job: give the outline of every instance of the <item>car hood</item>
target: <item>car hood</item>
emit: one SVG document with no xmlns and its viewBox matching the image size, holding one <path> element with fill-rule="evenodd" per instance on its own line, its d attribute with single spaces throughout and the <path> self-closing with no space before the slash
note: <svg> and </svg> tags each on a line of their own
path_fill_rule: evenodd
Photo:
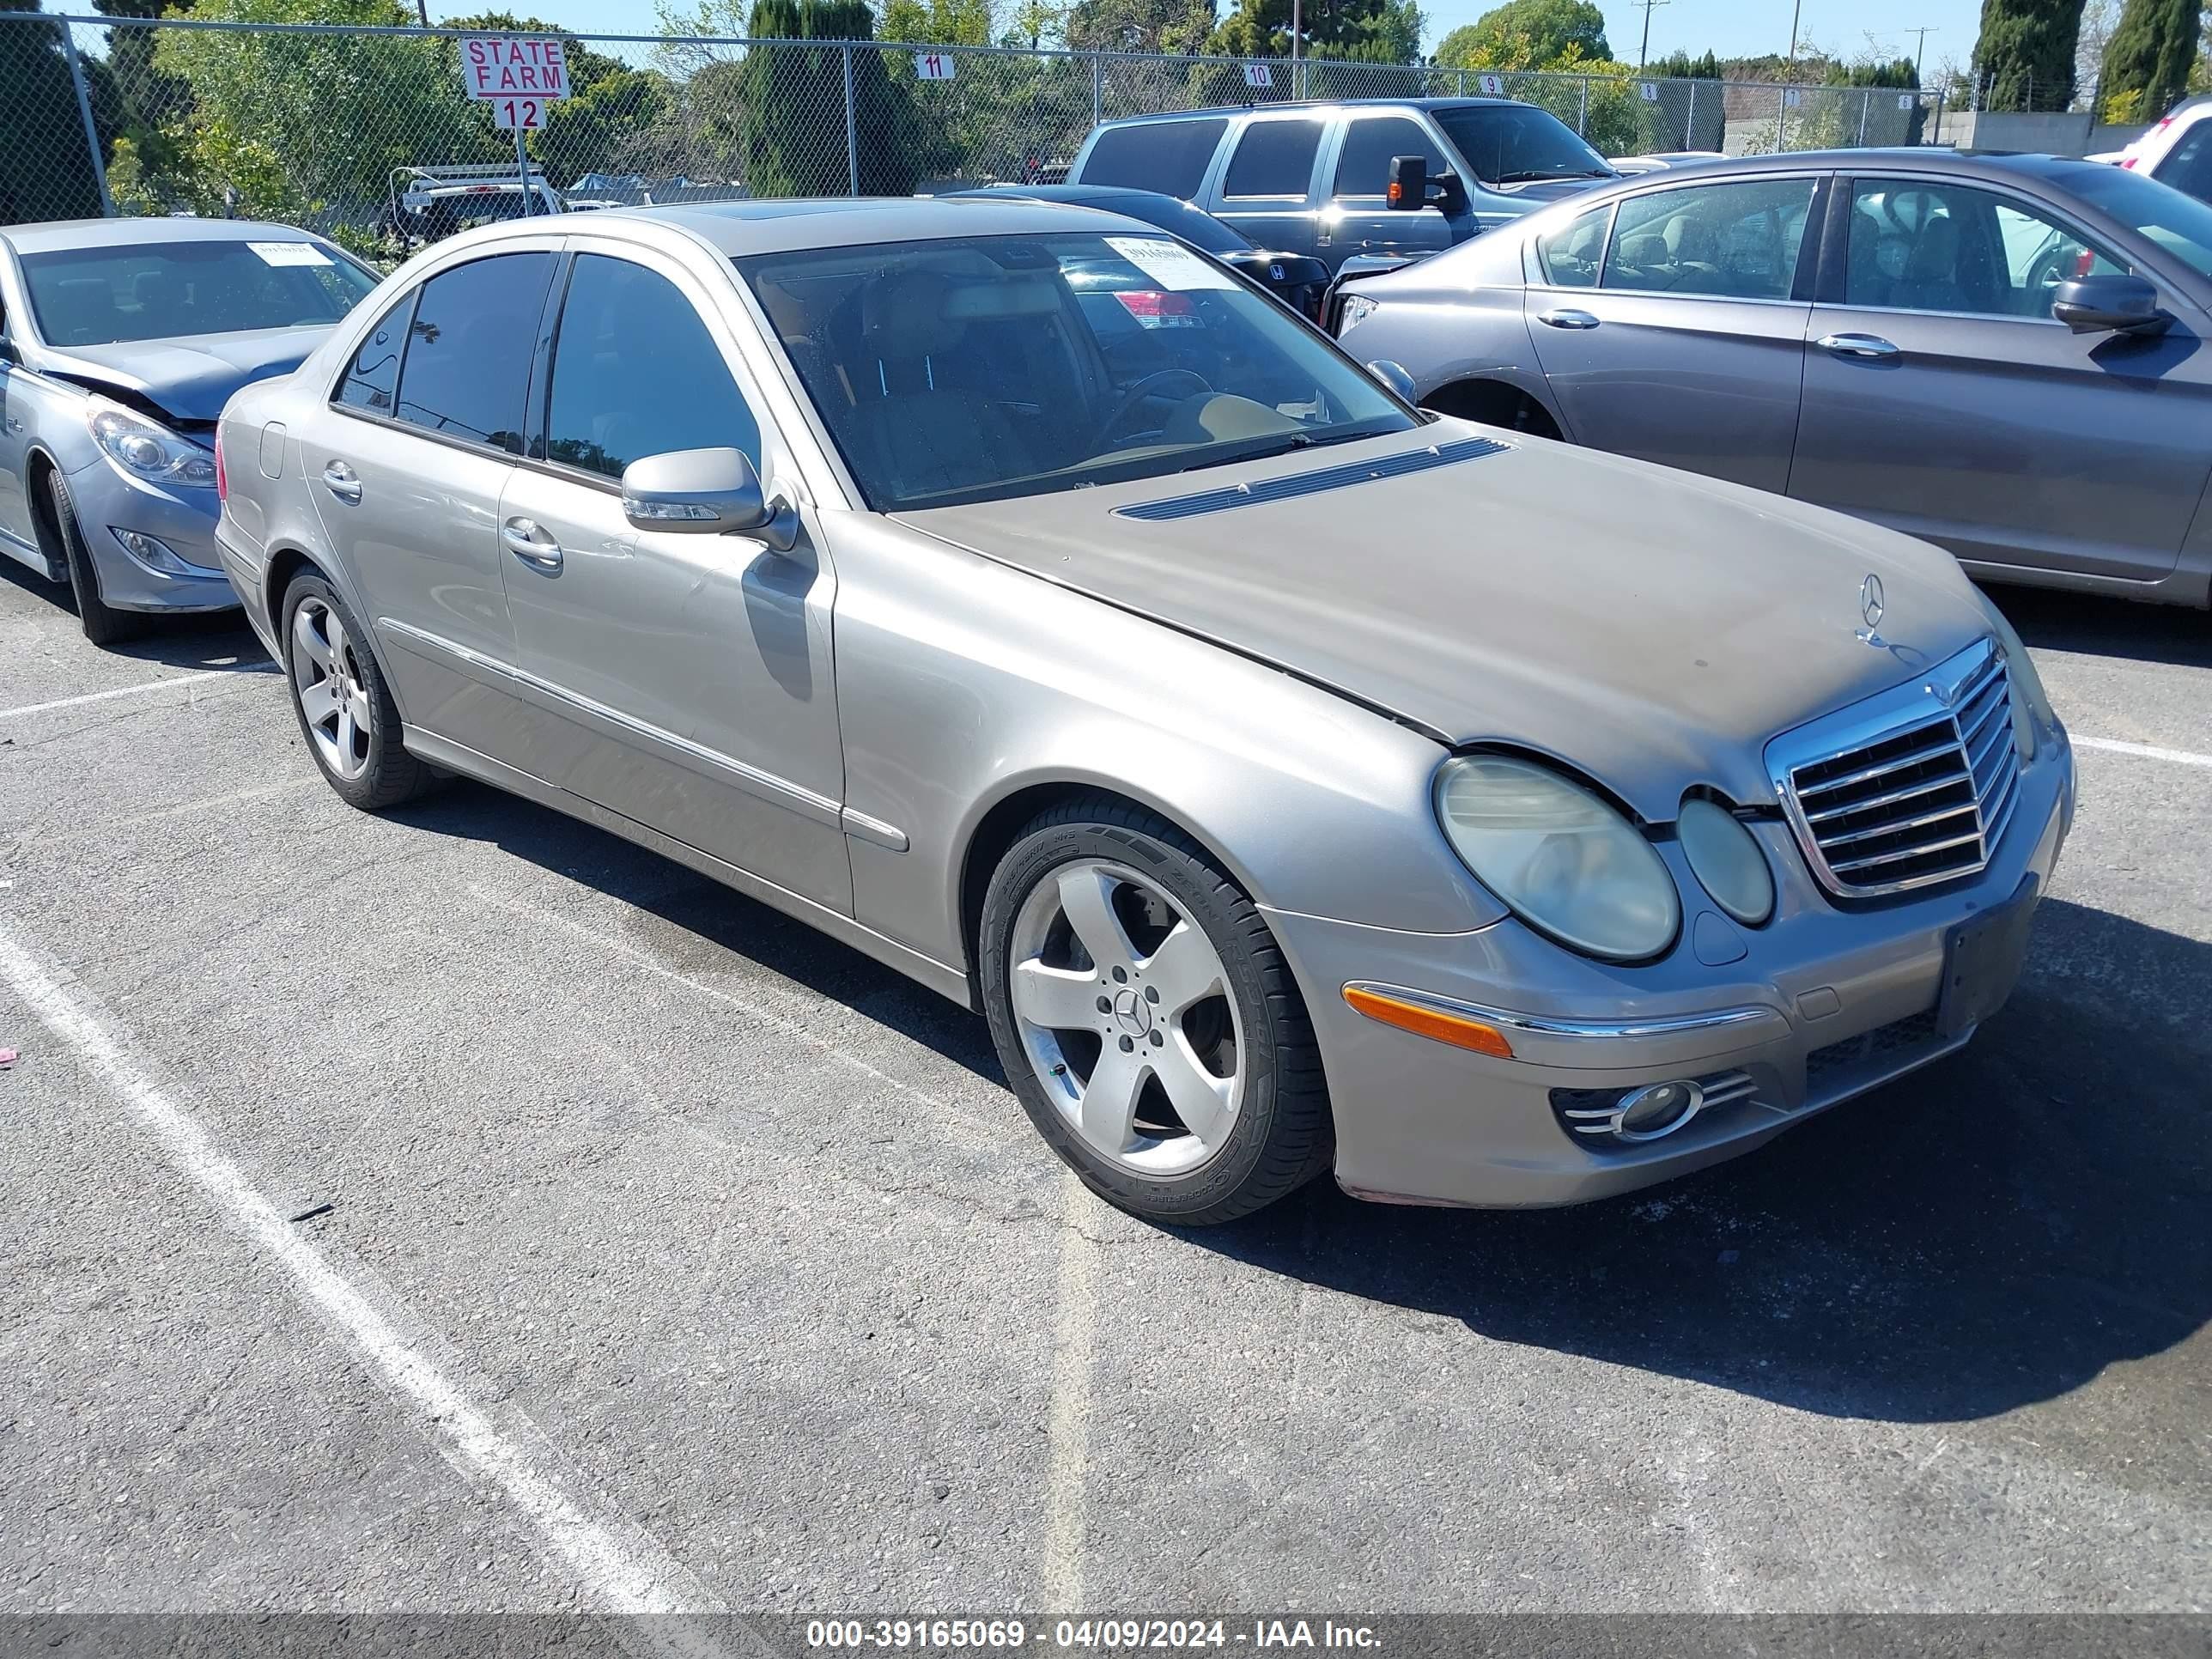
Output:
<svg viewBox="0 0 2212 1659">
<path fill-rule="evenodd" d="M 181 421 L 213 421 L 229 397 L 246 384 L 291 372 L 328 335 L 330 325 L 67 348 L 45 348 L 50 368 L 83 383 L 98 382 L 136 396 Z"/>
<path fill-rule="evenodd" d="M 1617 178 L 1601 177 L 1525 181 L 1515 184 L 1486 186 L 1498 194 L 1532 203 L 1548 203 L 1582 193 L 1602 185 L 1617 182 Z"/>
<path fill-rule="evenodd" d="M 1903 680 L 1988 632 L 1980 602 L 1949 555 L 1891 532 L 1757 491 L 1626 459 L 1445 420 L 1387 439 L 1171 477 L 896 515 L 912 527 L 1210 640 L 1354 698 L 1454 745 L 1496 742 L 1545 752 L 1585 770 L 1653 822 L 1671 822 L 1686 787 L 1708 784 L 1743 805 L 1774 802 L 1761 751 L 1771 735 Z M 1121 509 L 1406 457 L 1476 436 L 1498 445 L 1470 459 L 1279 499 L 1160 519 L 1132 518 Z M 1880 576 L 1887 605 L 1877 647 L 1862 640 L 1861 586 L 1869 573 Z"/>
</svg>

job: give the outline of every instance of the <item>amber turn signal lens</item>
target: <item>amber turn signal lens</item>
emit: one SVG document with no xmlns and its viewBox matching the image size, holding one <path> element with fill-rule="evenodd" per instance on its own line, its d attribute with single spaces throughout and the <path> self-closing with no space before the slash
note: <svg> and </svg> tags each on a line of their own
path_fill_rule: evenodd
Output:
<svg viewBox="0 0 2212 1659">
<path fill-rule="evenodd" d="M 1494 1026 L 1467 1017 L 1443 1012 L 1356 985 L 1347 985 L 1343 991 L 1344 999 L 1352 1009 L 1380 1023 L 1445 1043 L 1503 1059 L 1513 1059 L 1513 1051 L 1505 1036 Z"/>
</svg>

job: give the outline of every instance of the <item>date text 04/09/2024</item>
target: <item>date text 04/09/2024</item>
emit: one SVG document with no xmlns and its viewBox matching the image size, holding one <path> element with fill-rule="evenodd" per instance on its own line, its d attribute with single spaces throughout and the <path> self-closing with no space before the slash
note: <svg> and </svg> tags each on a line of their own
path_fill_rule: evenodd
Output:
<svg viewBox="0 0 2212 1659">
<path fill-rule="evenodd" d="M 1017 1619 L 834 1619 L 809 1620 L 805 1635 L 809 1650 L 985 1650 L 1018 1649 L 1032 1644 L 1066 1650 L 1104 1651 L 1217 1648 L 1372 1650 L 1380 1646 L 1379 1634 L 1369 1626 L 1298 1619 L 1256 1619 L 1235 1626 L 1222 1619 L 1097 1618 L 1033 1621 Z"/>
</svg>

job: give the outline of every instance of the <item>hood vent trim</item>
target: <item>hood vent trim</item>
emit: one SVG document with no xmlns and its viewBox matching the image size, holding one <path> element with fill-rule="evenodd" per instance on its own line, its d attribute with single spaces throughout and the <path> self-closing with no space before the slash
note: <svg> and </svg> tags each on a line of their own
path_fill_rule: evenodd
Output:
<svg viewBox="0 0 2212 1659">
<path fill-rule="evenodd" d="M 1176 521 L 1251 506 L 1278 502 L 1366 483 L 1389 479 L 1484 458 L 1510 450 L 1512 446 L 1485 438 L 1468 438 L 1365 461 L 1342 464 L 1315 471 L 1115 508 L 1115 515 L 1150 522 Z"/>
</svg>

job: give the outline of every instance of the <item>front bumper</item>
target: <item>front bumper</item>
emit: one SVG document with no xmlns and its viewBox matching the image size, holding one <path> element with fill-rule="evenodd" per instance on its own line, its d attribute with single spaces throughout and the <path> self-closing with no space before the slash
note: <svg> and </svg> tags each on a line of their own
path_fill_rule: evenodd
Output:
<svg viewBox="0 0 2212 1659">
<path fill-rule="evenodd" d="M 216 551 L 215 532 L 219 505 L 214 489 L 171 489 L 130 476 L 102 457 L 70 474 L 67 480 L 79 527 L 96 570 L 102 601 L 113 609 L 144 612 L 209 612 L 232 609 L 238 602 Z M 190 574 L 170 574 L 152 568 L 131 556 L 114 533 L 120 529 L 158 539 L 191 568 Z"/>
<path fill-rule="evenodd" d="M 1339 1183 L 1358 1196 L 1404 1202 L 1488 1206 L 1568 1205 L 1635 1189 L 1749 1152 L 1805 1118 L 1965 1046 L 1973 1028 L 1939 1036 L 1936 1021 L 1950 930 L 2010 897 L 2030 876 L 2045 892 L 2073 816 L 2075 789 L 2071 750 L 2061 737 L 2021 775 L 2022 800 L 1996 856 L 1978 878 L 1926 896 L 1846 912 L 1820 895 L 1782 823 L 1759 825 L 1780 887 L 1775 919 L 1758 931 L 1721 925 L 1745 952 L 1737 961 L 1708 966 L 1691 941 L 1699 890 L 1672 843 L 1661 848 L 1686 900 L 1683 940 L 1665 960 L 1620 969 L 1572 956 L 1511 919 L 1469 934 L 1407 934 L 1272 910 L 1267 918 L 1303 988 L 1321 1046 L 1334 1108 Z M 1680 1079 L 1718 1085 L 1735 1095 L 1660 1139 L 1629 1144 L 1578 1136 L 1564 1121 L 1553 1091 L 1610 1091 Z M 1475 1054 L 1381 1024 L 1346 1006 L 1342 988 L 1358 981 L 1401 987 L 1499 1013 L 1515 1058 Z"/>
</svg>

